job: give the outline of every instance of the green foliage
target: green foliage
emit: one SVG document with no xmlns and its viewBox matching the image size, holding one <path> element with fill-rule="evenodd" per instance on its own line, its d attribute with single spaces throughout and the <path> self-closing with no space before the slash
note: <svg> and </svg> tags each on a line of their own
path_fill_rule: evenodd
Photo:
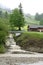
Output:
<svg viewBox="0 0 43 65">
<path fill-rule="evenodd" d="M 8 12 L 6 11 L 4 12 L 0 10 L 0 18 L 8 18 L 9 16 L 8 17 Z"/>
<path fill-rule="evenodd" d="M 7 11 L 5 12 L 3 17 L 7 19 L 9 18 L 9 15 Z"/>
<path fill-rule="evenodd" d="M 8 34 L 9 29 L 7 25 L 0 20 L 0 44 L 5 44 L 6 37 Z"/>
<path fill-rule="evenodd" d="M 35 18 L 37 21 L 40 21 L 40 25 L 43 25 L 43 13 L 41 14 L 36 13 Z"/>
<path fill-rule="evenodd" d="M 35 20 L 40 21 L 40 17 L 38 13 L 36 13 L 35 18 Z"/>
<path fill-rule="evenodd" d="M 24 16 L 20 14 L 19 9 L 15 8 L 17 9 L 13 10 L 12 14 L 10 16 L 10 21 L 11 25 L 19 28 L 24 26 Z"/>
<path fill-rule="evenodd" d="M 22 8 L 22 4 L 20 3 L 19 7 L 19 11 L 21 15 L 23 15 Z"/>
<path fill-rule="evenodd" d="M 0 9 L 0 17 L 2 17 L 2 11 Z"/>
<path fill-rule="evenodd" d="M 42 33 L 38 32 L 24 32 L 26 33 L 22 33 L 21 36 L 20 36 L 16 38 L 15 37 L 17 45 L 18 45 L 22 46 L 20 47 L 26 50 L 29 50 L 30 46 L 31 47 L 35 48 L 34 47 L 38 48 L 36 47 L 43 48 L 43 33 L 41 32 Z"/>
<path fill-rule="evenodd" d="M 10 29 L 10 24 L 9 19 L 5 18 L 0 18 L 0 22 L 3 22 L 1 23 L 0 24 L 2 24 L 6 25 L 7 29 Z"/>
<path fill-rule="evenodd" d="M 0 53 L 5 53 L 6 49 L 5 49 L 4 45 L 1 44 L 0 47 Z"/>
<path fill-rule="evenodd" d="M 9 32 L 8 34 L 9 28 L 8 24 L 6 24 L 6 20 L 2 18 L 0 18 L 0 53 L 4 53 L 6 50 L 5 46 L 6 44 L 5 45 L 6 40 L 6 36 L 8 36 Z"/>
<path fill-rule="evenodd" d="M 43 19 L 40 20 L 40 25 L 43 25 Z"/>
<path fill-rule="evenodd" d="M 35 25 L 33 24 L 38 25 L 39 25 L 40 21 L 38 21 L 29 17 L 27 17 L 25 16 L 26 25 L 32 25 L 30 24 Z"/>
</svg>

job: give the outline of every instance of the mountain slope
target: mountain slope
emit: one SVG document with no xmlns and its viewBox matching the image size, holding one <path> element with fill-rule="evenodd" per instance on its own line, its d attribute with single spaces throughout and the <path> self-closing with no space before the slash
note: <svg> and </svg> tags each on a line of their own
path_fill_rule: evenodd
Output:
<svg viewBox="0 0 43 65">
<path fill-rule="evenodd" d="M 26 24 L 32 24 L 39 25 L 40 23 L 40 21 L 36 21 L 34 17 L 35 16 L 29 16 L 25 15 L 25 18 Z"/>
<path fill-rule="evenodd" d="M 12 11 L 8 8 L 7 8 L 4 6 L 0 4 L 0 11 L 4 11 L 3 12 L 7 11 L 9 13 Z"/>
</svg>

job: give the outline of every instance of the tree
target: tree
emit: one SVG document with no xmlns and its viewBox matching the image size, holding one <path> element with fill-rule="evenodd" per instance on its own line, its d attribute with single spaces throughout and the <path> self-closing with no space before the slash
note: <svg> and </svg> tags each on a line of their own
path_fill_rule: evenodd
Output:
<svg viewBox="0 0 43 65">
<path fill-rule="evenodd" d="M 37 21 L 40 21 L 40 25 L 43 25 L 43 13 L 41 14 L 36 13 L 35 18 Z"/>
<path fill-rule="evenodd" d="M 15 8 L 10 16 L 10 21 L 11 25 L 19 28 L 20 31 L 22 26 L 23 28 L 25 21 L 24 23 L 24 18 L 21 8 L 21 4 L 20 4 L 19 8 L 20 6 L 19 10 L 18 8 Z"/>
<path fill-rule="evenodd" d="M 4 14 L 4 17 L 7 18 L 8 18 L 8 14 L 7 10 Z"/>
<path fill-rule="evenodd" d="M 36 12 L 35 19 L 35 20 L 39 21 L 40 19 L 40 15 L 37 13 Z"/>
<path fill-rule="evenodd" d="M 2 11 L 0 9 L 0 17 L 2 17 Z"/>
<path fill-rule="evenodd" d="M 43 25 L 43 19 L 40 20 L 40 25 Z"/>
<path fill-rule="evenodd" d="M 20 2 L 19 8 L 20 14 L 23 15 L 22 8 L 22 4 Z"/>
</svg>

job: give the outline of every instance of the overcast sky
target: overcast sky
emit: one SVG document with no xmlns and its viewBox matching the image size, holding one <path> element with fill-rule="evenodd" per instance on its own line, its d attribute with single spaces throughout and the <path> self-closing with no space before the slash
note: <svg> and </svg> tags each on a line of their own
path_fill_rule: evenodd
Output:
<svg viewBox="0 0 43 65">
<path fill-rule="evenodd" d="M 37 12 L 39 13 L 43 13 L 43 0 L 0 0 L 0 4 L 2 4 L 2 5 L 11 9 L 13 9 L 17 7 L 18 7 L 18 6 L 20 3 L 21 1 L 22 5 L 24 14 L 25 13 L 29 13 L 33 15 Z"/>
</svg>

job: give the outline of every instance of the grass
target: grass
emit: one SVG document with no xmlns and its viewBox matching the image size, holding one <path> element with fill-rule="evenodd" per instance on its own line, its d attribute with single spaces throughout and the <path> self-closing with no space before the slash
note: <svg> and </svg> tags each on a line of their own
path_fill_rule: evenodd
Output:
<svg viewBox="0 0 43 65">
<path fill-rule="evenodd" d="M 43 38 L 43 32 L 26 32 L 22 34 L 27 34 L 29 36 L 37 38 Z"/>
<path fill-rule="evenodd" d="M 25 25 L 25 26 L 20 29 L 26 31 L 27 31 L 27 25 Z"/>
<path fill-rule="evenodd" d="M 38 48 L 41 48 L 39 49 L 43 48 L 43 32 L 27 32 L 27 31 L 23 33 L 18 37 L 14 38 L 17 44 L 17 45 L 21 46 L 22 49 L 29 50 L 29 47 L 30 49 L 31 47 L 36 49 L 35 50 Z M 30 50 L 31 52 L 32 49 Z M 41 50 L 41 52 L 42 52 L 42 51 Z"/>
<path fill-rule="evenodd" d="M 40 21 L 36 21 L 35 19 L 32 19 L 28 17 L 25 17 L 26 23 L 27 24 L 34 24 L 39 25 L 40 23 Z"/>
</svg>

